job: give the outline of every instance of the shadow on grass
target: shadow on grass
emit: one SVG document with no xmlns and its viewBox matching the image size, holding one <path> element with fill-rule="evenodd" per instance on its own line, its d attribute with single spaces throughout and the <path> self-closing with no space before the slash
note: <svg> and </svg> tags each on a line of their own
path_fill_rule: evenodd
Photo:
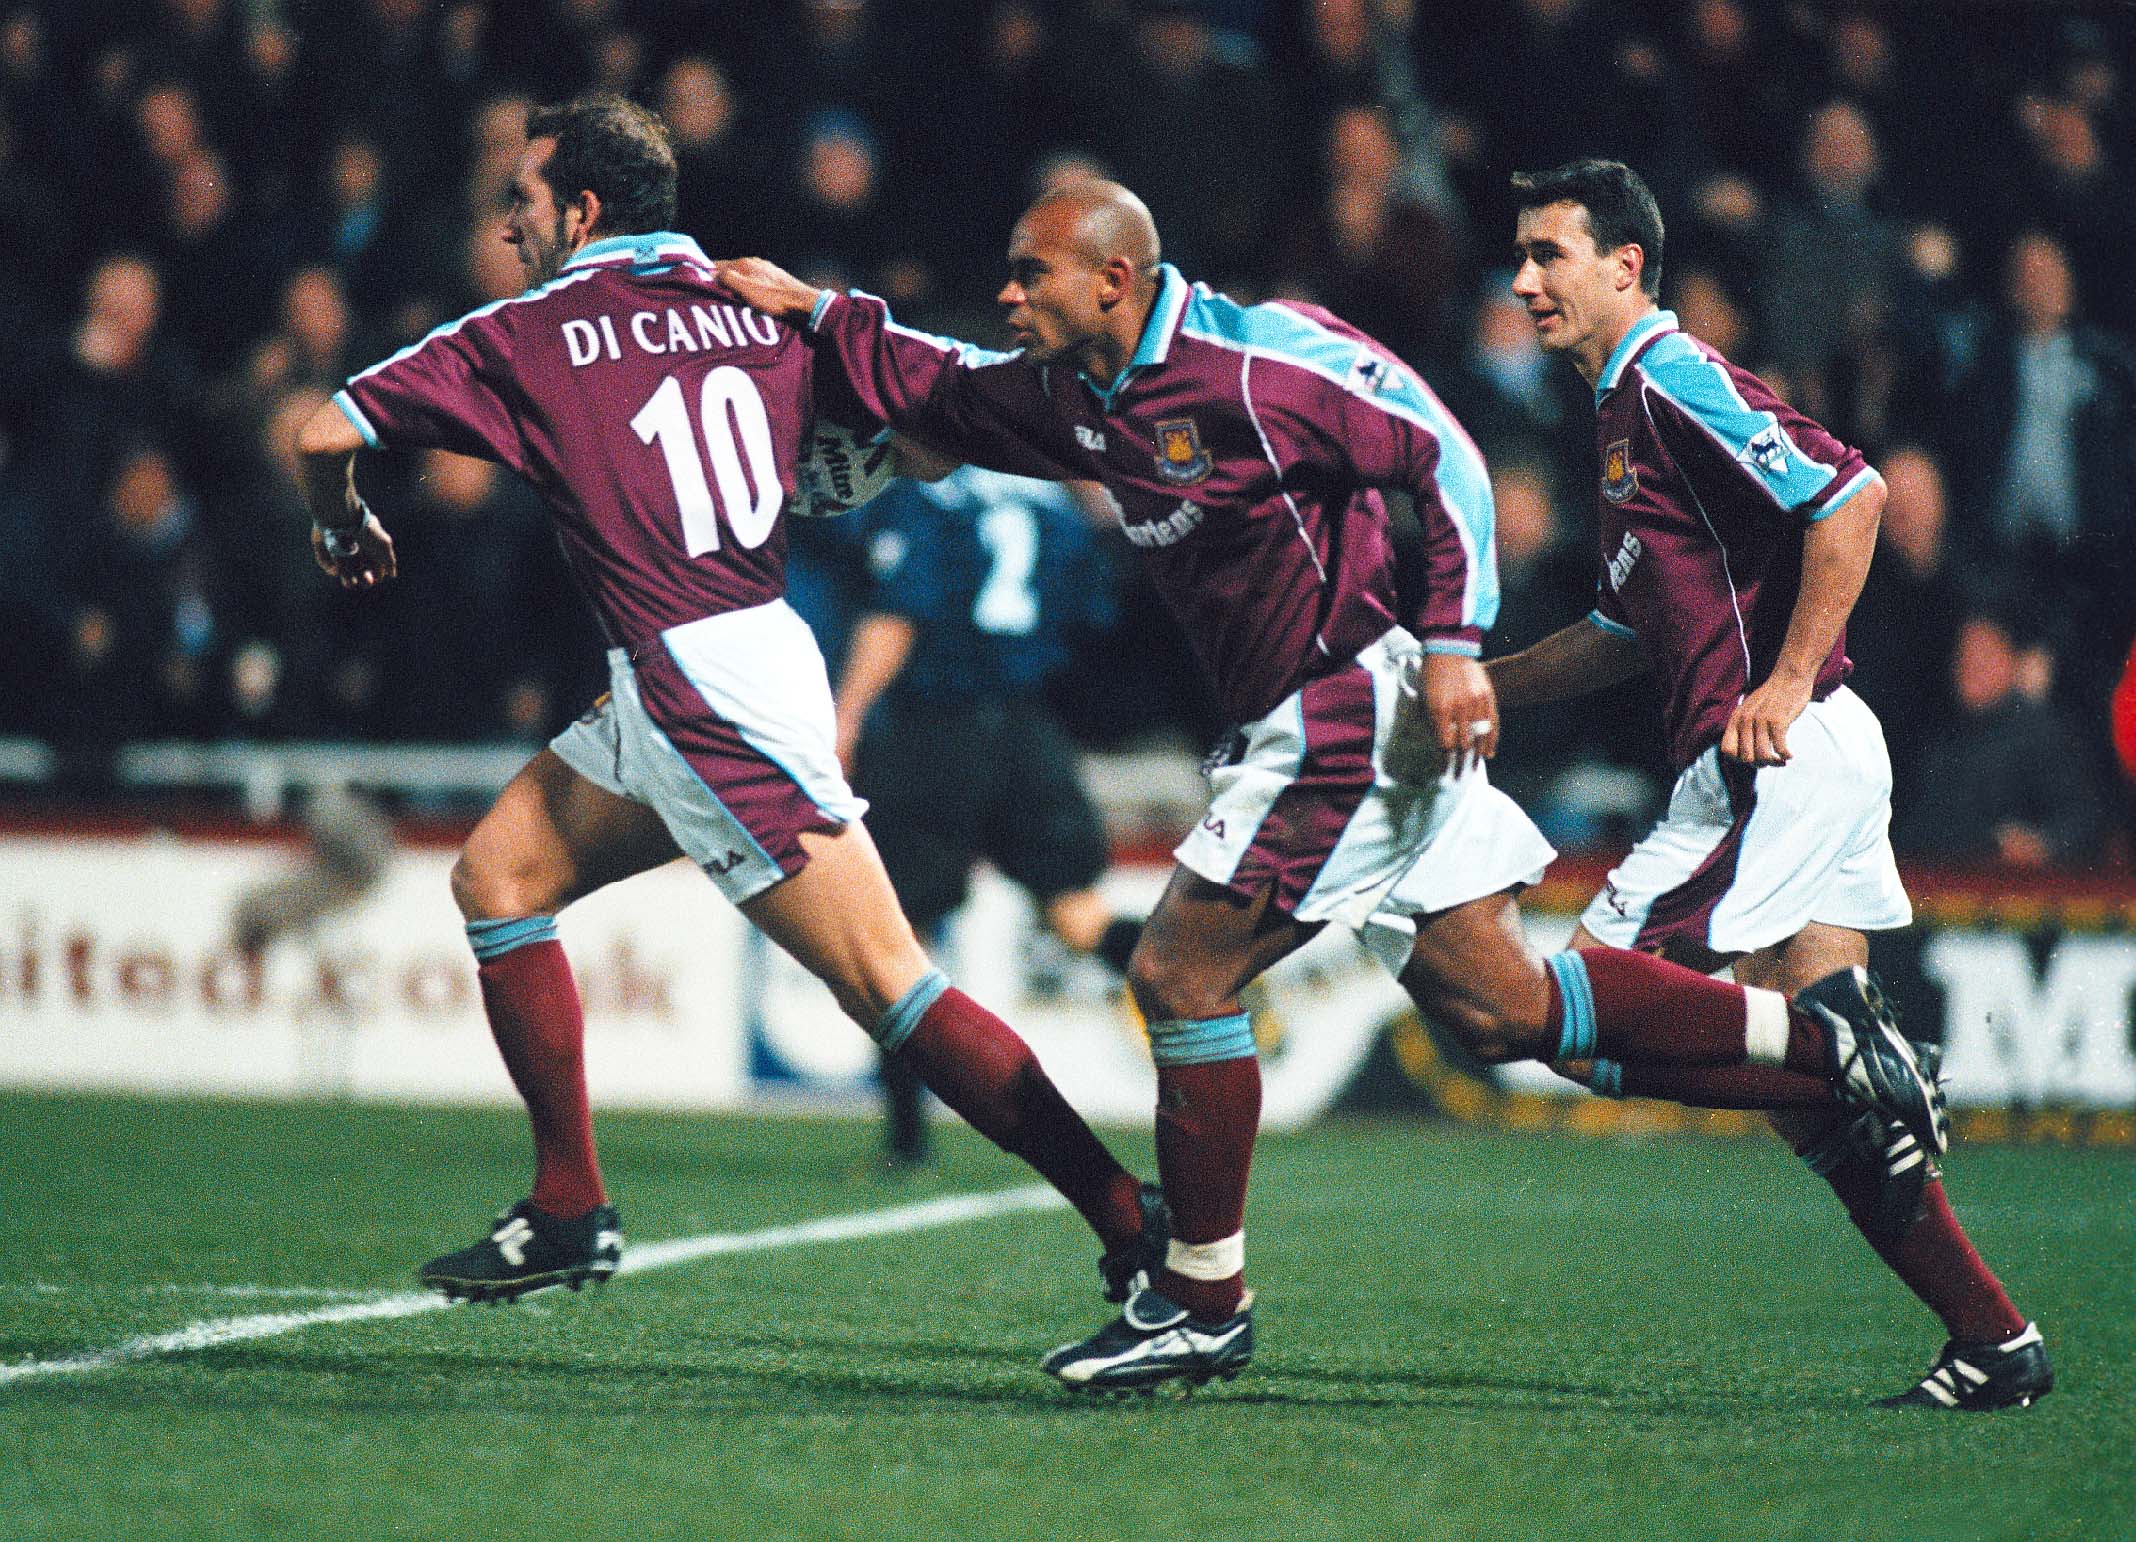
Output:
<svg viewBox="0 0 2136 1542">
<path fill-rule="evenodd" d="M 614 1420 L 691 1412 L 806 1417 L 814 1413 L 937 1407 L 986 1407 L 1056 1418 L 1193 1408 L 1213 1414 L 1227 1408 L 1351 1411 L 1604 1413 L 1707 1424 L 1718 1418 L 1850 1408 L 1849 1399 L 1771 1389 L 1671 1386 L 1648 1389 L 1486 1370 L 1409 1368 L 1362 1371 L 1265 1360 L 1242 1380 L 1187 1394 L 1171 1388 L 1150 1397 L 1096 1398 L 1064 1389 L 1037 1372 L 1033 1348 L 966 1344 L 938 1339 L 868 1339 L 837 1335 L 780 1332 L 708 1334 L 690 1359 L 629 1359 L 449 1348 L 291 1352 L 231 1346 L 173 1358 L 160 1369 L 197 1368 L 204 1377 L 106 1375 L 18 1388 L 4 1401 L 74 1406 L 267 1406 L 418 1414 L 478 1408 L 493 1416 L 519 1414 Z"/>
</svg>

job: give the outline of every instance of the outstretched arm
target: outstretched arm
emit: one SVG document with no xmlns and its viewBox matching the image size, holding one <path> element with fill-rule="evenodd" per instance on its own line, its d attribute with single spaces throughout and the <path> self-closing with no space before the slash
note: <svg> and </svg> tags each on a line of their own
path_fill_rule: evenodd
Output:
<svg viewBox="0 0 2136 1542">
<path fill-rule="evenodd" d="M 762 257 L 721 260 L 713 264 L 718 281 L 750 307 L 798 329 L 806 327 L 826 291 L 805 283 Z"/>
<path fill-rule="evenodd" d="M 904 434 L 893 434 L 890 441 L 895 457 L 894 466 L 896 475 L 914 480 L 931 483 L 940 481 L 961 466 L 962 462 Z"/>
<path fill-rule="evenodd" d="M 1608 630 L 1590 615 L 1520 651 L 1489 661 L 1485 667 L 1502 706 L 1515 707 L 1542 704 L 1606 688 L 1641 672 L 1647 665 L 1636 639 Z"/>
<path fill-rule="evenodd" d="M 393 541 L 355 489 L 354 454 L 364 443 L 361 433 L 340 407 L 329 401 L 321 405 L 299 431 L 297 447 L 304 491 L 313 519 L 311 539 L 315 562 L 346 589 L 368 589 L 398 574 Z"/>
<path fill-rule="evenodd" d="M 717 262 L 719 281 L 746 304 L 813 337 L 821 355 L 835 360 L 854 399 L 865 414 L 914 438 L 943 457 L 1052 481 L 1082 473 L 1082 458 L 1034 372 L 1016 364 L 1017 355 L 998 353 L 898 325 L 879 297 L 814 288 L 760 257 Z"/>
<path fill-rule="evenodd" d="M 1790 760 L 1785 731 L 1808 706 L 1820 668 L 1830 654 L 1862 590 L 1874 551 L 1887 489 L 1879 479 L 1872 479 L 1835 511 L 1809 526 L 1804 539 L 1801 585 L 1778 660 L 1771 674 L 1739 703 L 1719 741 L 1722 755 L 1753 765 L 1782 765 Z"/>
</svg>

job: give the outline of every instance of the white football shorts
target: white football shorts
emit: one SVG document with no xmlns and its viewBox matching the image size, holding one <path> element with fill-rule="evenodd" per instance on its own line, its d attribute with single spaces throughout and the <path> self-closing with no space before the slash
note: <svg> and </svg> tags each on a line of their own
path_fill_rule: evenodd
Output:
<svg viewBox="0 0 2136 1542">
<path fill-rule="evenodd" d="M 833 700 L 823 660 L 807 624 L 782 600 L 673 627 L 646 645 L 608 650 L 611 691 L 549 745 L 577 774 L 615 794 L 653 808 L 683 850 L 733 903 L 744 901 L 806 866 L 800 833 L 833 830 L 861 817 L 868 805 L 851 792 L 835 754 Z"/>
<path fill-rule="evenodd" d="M 1587 930 L 1605 944 L 1630 949 L 1683 940 L 1725 956 L 1746 953 L 1787 941 L 1812 921 L 1866 932 L 1904 927 L 1913 917 L 1889 841 L 1891 766 L 1881 726 L 1870 707 L 1845 686 L 1815 703 L 1788 729 L 1789 764 L 1755 769 L 1722 760 L 1715 746 L 1679 775 L 1662 821 L 1616 867 L 1581 918 Z"/>
<path fill-rule="evenodd" d="M 1364 650 L 1350 666 L 1302 686 L 1268 715 L 1240 729 L 1232 755 L 1210 770 L 1212 800 L 1202 821 L 1174 852 L 1181 865 L 1210 881 L 1251 894 L 1272 887 L 1277 905 L 1305 922 L 1331 921 L 1372 934 L 1383 931 L 1404 961 L 1414 937 L 1414 917 L 1539 878 L 1554 853 L 1529 819 L 1477 769 L 1419 785 L 1392 778 L 1384 769 L 1383 754 L 1394 723 L 1402 663 L 1420 645 L 1398 627 Z"/>
</svg>

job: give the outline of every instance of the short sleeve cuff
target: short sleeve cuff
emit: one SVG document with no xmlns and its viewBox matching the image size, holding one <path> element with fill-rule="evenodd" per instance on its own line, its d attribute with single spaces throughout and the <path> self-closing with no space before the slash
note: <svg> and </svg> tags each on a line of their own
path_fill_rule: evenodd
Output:
<svg viewBox="0 0 2136 1542">
<path fill-rule="evenodd" d="M 1613 636 L 1629 640 L 1636 639 L 1637 635 L 1636 630 L 1605 615 L 1598 609 L 1589 613 L 1588 619 L 1591 624 Z"/>
<path fill-rule="evenodd" d="M 368 447 L 374 449 L 382 448 L 382 442 L 375 428 L 345 388 L 330 398 L 357 430 Z"/>
<path fill-rule="evenodd" d="M 1815 524 L 1829 517 L 1872 483 L 1881 483 L 1881 476 L 1874 468 L 1865 466 L 1830 498 L 1807 513 L 1807 522 Z"/>
<path fill-rule="evenodd" d="M 813 332 L 819 329 L 831 305 L 840 297 L 836 291 L 831 289 L 825 289 L 820 292 L 808 318 L 807 330 Z"/>
</svg>

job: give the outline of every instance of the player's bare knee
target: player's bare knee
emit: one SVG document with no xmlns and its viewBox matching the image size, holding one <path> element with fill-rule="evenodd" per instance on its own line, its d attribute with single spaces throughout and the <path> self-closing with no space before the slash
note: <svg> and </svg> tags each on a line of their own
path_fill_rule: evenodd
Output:
<svg viewBox="0 0 2136 1542">
<path fill-rule="evenodd" d="M 1471 1055 L 1487 1064 L 1500 1064 L 1526 1058 L 1517 1034 L 1506 1020 L 1486 1003 L 1470 998 L 1461 998 L 1436 1010 L 1432 1018 Z"/>
<path fill-rule="evenodd" d="M 480 850 L 471 843 L 457 858 L 450 876 L 451 891 L 464 920 L 512 919 L 520 916 L 553 914 L 558 906 L 558 885 L 535 864 Z"/>
<path fill-rule="evenodd" d="M 1547 1059 L 1556 1045 L 1547 1030 L 1547 1003 L 1540 1013 L 1524 1000 L 1499 996 L 1478 998 L 1473 1005 L 1472 1052 L 1487 1063 L 1500 1064 L 1530 1059 Z"/>
<path fill-rule="evenodd" d="M 1230 1009 L 1229 994 L 1194 966 L 1192 960 L 1183 960 L 1171 951 L 1145 943 L 1137 946 L 1129 960 L 1127 983 L 1138 1007 L 1148 1021 L 1196 1020 L 1221 1015 Z"/>
<path fill-rule="evenodd" d="M 1542 1057 L 1545 1023 L 1511 999 L 1469 986 L 1459 986 L 1404 976 L 1404 983 L 1421 1013 L 1478 1060 L 1492 1065 Z"/>
</svg>

